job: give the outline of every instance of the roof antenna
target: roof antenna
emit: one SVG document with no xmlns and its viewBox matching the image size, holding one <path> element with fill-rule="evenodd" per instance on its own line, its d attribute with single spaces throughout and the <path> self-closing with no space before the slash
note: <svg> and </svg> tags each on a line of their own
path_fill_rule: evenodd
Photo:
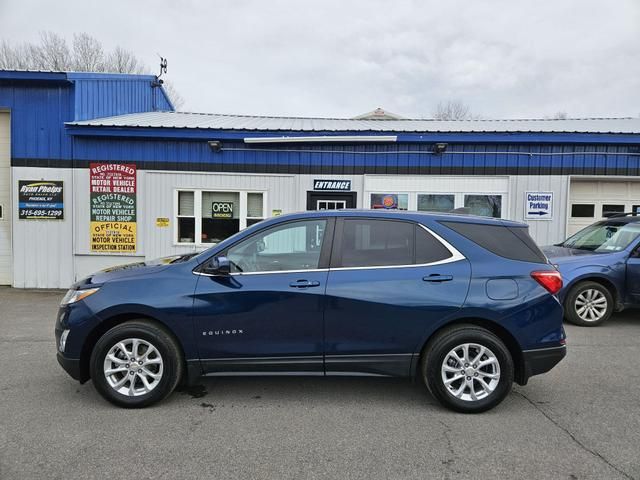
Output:
<svg viewBox="0 0 640 480">
<path fill-rule="evenodd" d="M 159 75 L 156 76 L 156 81 L 154 82 L 154 86 L 160 86 L 165 82 L 160 78 L 163 74 L 167 73 L 167 59 L 163 57 L 158 54 L 160 58 L 160 70 Z"/>
</svg>

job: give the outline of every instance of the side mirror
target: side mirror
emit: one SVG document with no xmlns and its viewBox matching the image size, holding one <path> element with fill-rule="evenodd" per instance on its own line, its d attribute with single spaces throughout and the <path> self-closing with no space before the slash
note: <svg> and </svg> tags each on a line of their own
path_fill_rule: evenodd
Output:
<svg viewBox="0 0 640 480">
<path fill-rule="evenodd" d="M 207 265 L 203 268 L 202 272 L 210 275 L 223 276 L 229 275 L 231 270 L 231 264 L 228 258 L 224 256 L 218 256 L 210 260 Z"/>
</svg>

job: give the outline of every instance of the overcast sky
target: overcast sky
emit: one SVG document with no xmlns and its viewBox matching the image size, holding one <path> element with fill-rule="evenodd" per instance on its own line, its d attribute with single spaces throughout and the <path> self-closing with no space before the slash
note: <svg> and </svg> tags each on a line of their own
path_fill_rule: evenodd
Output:
<svg viewBox="0 0 640 480">
<path fill-rule="evenodd" d="M 121 44 L 150 65 L 157 64 L 156 52 L 168 58 L 168 76 L 186 100 L 183 110 L 216 113 L 350 117 L 379 107 L 409 117 L 429 117 L 439 100 L 458 99 L 470 105 L 473 112 L 488 118 L 514 118 L 543 117 L 563 110 L 571 116 L 640 116 L 640 0 L 457 1 L 241 0 L 212 1 L 114 0 L 99 2 L 83 0 L 50 1 L 0 0 L 0 40 L 36 41 L 41 30 L 50 30 L 71 38 L 74 32 L 86 32 L 100 39 L 108 49 Z"/>
</svg>

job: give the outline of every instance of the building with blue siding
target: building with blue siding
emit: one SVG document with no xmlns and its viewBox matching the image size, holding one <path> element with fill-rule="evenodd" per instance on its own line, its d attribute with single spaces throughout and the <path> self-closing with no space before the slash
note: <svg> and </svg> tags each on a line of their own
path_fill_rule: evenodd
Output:
<svg viewBox="0 0 640 480">
<path fill-rule="evenodd" d="M 0 71 L 0 283 L 18 287 L 63 288 L 90 272 L 118 264 L 203 249 L 239 230 L 269 216 L 309 209 L 374 208 L 444 211 L 462 207 L 475 214 L 526 221 L 534 238 L 541 244 L 553 243 L 606 215 L 640 208 L 640 118 L 541 120 L 499 120 L 443 121 L 398 118 L 394 115 L 348 119 L 241 116 L 176 112 L 155 76 L 77 73 Z"/>
</svg>

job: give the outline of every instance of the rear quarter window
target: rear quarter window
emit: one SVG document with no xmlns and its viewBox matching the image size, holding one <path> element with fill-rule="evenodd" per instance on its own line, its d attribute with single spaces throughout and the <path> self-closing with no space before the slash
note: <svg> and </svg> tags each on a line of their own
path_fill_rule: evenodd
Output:
<svg viewBox="0 0 640 480">
<path fill-rule="evenodd" d="M 511 227 L 500 225 L 495 225 L 455 222 L 439 222 L 442 224 L 494 254 L 509 259 L 534 263 L 548 263 L 546 256 L 538 247 L 530 236 L 527 227 Z"/>
</svg>

